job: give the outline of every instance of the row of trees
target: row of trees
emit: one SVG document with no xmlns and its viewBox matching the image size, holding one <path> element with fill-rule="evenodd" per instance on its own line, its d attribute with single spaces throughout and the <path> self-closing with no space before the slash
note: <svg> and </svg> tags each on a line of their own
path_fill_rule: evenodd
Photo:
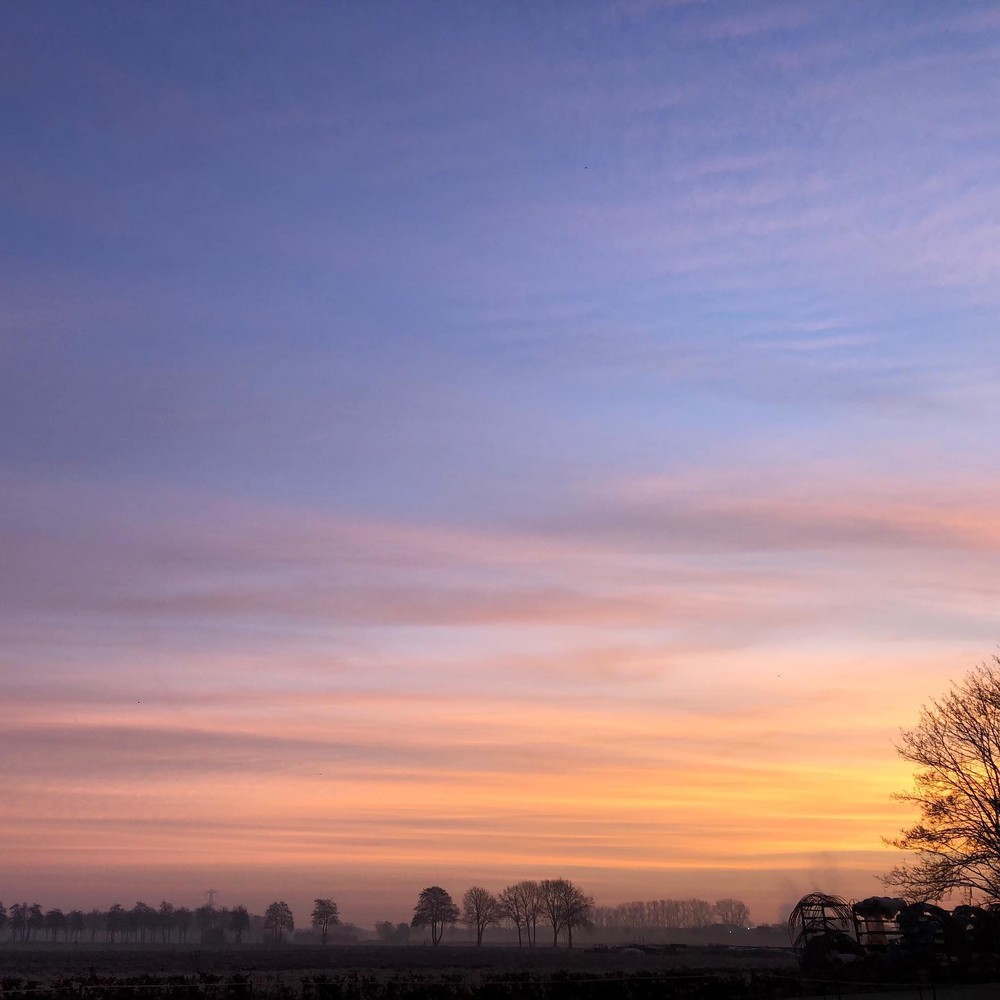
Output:
<svg viewBox="0 0 1000 1000">
<path fill-rule="evenodd" d="M 460 919 L 476 933 L 476 945 L 481 947 L 484 931 L 491 926 L 505 924 L 517 930 L 519 946 L 534 947 L 537 941 L 537 926 L 540 921 L 550 927 L 553 937 L 553 947 L 558 947 L 559 935 L 565 933 L 568 946 L 572 948 L 574 928 L 592 926 L 590 915 L 594 908 L 594 900 L 567 879 L 549 879 L 541 881 L 525 880 L 512 884 L 496 895 L 481 886 L 473 886 L 463 894 L 461 911 L 448 892 L 439 886 L 426 887 L 420 894 L 411 923 L 411 927 L 429 927 L 432 945 L 439 945 L 446 926 L 456 923 Z M 381 922 L 376 929 L 383 940 L 394 940 L 400 937 L 400 926 Z"/>
<path fill-rule="evenodd" d="M 639 930 L 694 928 L 702 928 L 720 924 L 734 926 L 749 926 L 750 911 L 743 901 L 731 898 L 720 899 L 713 902 L 693 898 L 681 900 L 669 899 L 627 902 L 614 906 L 595 906 L 590 917 L 596 928 Z"/>
<path fill-rule="evenodd" d="M 66 912 L 59 908 L 44 910 L 39 903 L 16 902 L 7 908 L 0 902 L 0 934 L 6 929 L 12 942 L 23 942 L 40 940 L 79 942 L 83 940 L 128 943 L 187 943 L 190 936 L 205 944 L 219 944 L 231 939 L 241 945 L 245 933 L 253 933 L 261 939 L 279 943 L 295 929 L 291 908 L 283 900 L 271 903 L 263 915 L 252 915 L 243 904 L 230 909 L 206 905 L 192 909 L 162 901 L 157 909 L 141 901 L 128 910 L 116 902 L 108 910 L 92 909 L 87 912 L 77 909 Z M 340 924 L 337 904 L 331 898 L 316 899 L 311 924 L 320 934 L 323 945 L 327 943 L 331 928 Z"/>
<path fill-rule="evenodd" d="M 421 890 L 410 924 L 376 923 L 376 936 L 386 943 L 407 943 L 411 929 L 428 928 L 432 945 L 438 946 L 447 927 L 461 921 L 475 933 L 477 946 L 490 926 L 505 926 L 516 929 L 519 947 L 537 945 L 539 923 L 550 928 L 554 948 L 562 935 L 572 948 L 574 929 L 595 927 L 635 929 L 701 927 L 716 924 L 747 925 L 750 911 L 741 900 L 722 899 L 712 903 L 699 899 L 631 902 L 612 907 L 596 907 L 593 899 L 568 879 L 517 881 L 496 894 L 480 886 L 471 886 L 463 895 L 460 908 L 445 889 L 434 885 Z M 139 901 L 129 910 L 117 903 L 107 910 L 44 910 L 39 903 L 14 902 L 8 910 L 0 902 L 0 933 L 6 925 L 11 941 L 58 940 L 78 942 L 85 939 L 138 944 L 198 941 L 203 944 L 242 943 L 246 934 L 278 945 L 296 929 L 292 910 L 285 901 L 273 901 L 262 915 L 252 915 L 244 905 L 229 909 L 206 905 L 191 909 L 164 901 L 156 908 Z M 334 928 L 342 928 L 337 902 L 330 898 L 316 898 L 310 922 L 325 946 Z"/>
</svg>

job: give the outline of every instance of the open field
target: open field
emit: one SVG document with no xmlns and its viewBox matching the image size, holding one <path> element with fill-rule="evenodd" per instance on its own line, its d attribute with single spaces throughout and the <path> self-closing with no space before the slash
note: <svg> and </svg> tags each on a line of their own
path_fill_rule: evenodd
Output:
<svg viewBox="0 0 1000 1000">
<path fill-rule="evenodd" d="M 559 972 L 607 973 L 611 971 L 644 972 L 661 969 L 683 969 L 796 971 L 797 963 L 791 949 L 669 945 L 644 953 L 637 950 L 615 950 L 496 947 L 358 946 L 342 947 L 245 945 L 216 948 L 171 945 L 137 948 L 118 945 L 0 945 L 0 975 L 42 976 L 63 974 L 130 975 L 154 973 L 189 974 L 203 972 L 221 975 L 239 972 L 300 973 L 319 971 L 335 971 L 448 973 L 457 970 L 469 973 L 520 972 L 547 975 Z"/>
<path fill-rule="evenodd" d="M 764 1000 L 768 998 L 852 995 L 863 990 L 860 984 L 840 984 L 803 980 L 791 949 L 667 945 L 651 951 L 490 947 L 363 946 L 339 947 L 246 945 L 221 948 L 167 946 L 139 948 L 106 945 L 0 946 L 0 996 L 7 1000 L 241 1000 L 564 1000 Z M 996 994 L 996 987 L 930 985 L 902 987 L 872 983 L 866 995 L 909 1000 L 979 1000 Z"/>
</svg>

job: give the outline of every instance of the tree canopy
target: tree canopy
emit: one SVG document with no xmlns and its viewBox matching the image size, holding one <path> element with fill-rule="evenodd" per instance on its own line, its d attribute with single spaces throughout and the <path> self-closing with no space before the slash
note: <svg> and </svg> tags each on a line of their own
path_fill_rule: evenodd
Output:
<svg viewBox="0 0 1000 1000">
<path fill-rule="evenodd" d="M 318 898 L 313 901 L 315 905 L 311 915 L 312 926 L 320 930 L 321 934 L 321 943 L 326 946 L 330 926 L 340 924 L 337 904 L 331 898 Z"/>
<path fill-rule="evenodd" d="M 915 765 L 914 788 L 894 797 L 917 807 L 918 822 L 886 842 L 914 854 L 913 860 L 899 865 L 883 876 L 883 881 L 916 901 L 938 900 L 957 889 L 975 890 L 990 899 L 1000 899 L 1000 658 L 996 657 L 971 671 L 944 696 L 923 706 L 915 728 L 903 731 L 896 749 L 903 759 Z"/>
<path fill-rule="evenodd" d="M 413 927 L 430 926 L 433 946 L 437 946 L 440 942 L 445 926 L 456 922 L 459 918 L 459 911 L 450 894 L 440 886 L 431 886 L 421 890 L 411 923 Z"/>
<path fill-rule="evenodd" d="M 264 917 L 264 928 L 270 931 L 273 943 L 280 943 L 286 930 L 290 932 L 294 929 L 294 919 L 290 908 L 285 901 L 275 901 L 268 906 Z"/>
</svg>

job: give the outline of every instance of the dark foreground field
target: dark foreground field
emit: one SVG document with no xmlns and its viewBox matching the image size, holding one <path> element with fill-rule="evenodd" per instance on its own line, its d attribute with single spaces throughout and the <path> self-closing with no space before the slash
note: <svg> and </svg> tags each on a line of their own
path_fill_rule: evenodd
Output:
<svg viewBox="0 0 1000 1000">
<path fill-rule="evenodd" d="M 767 1000 L 774 998 L 849 994 L 860 987 L 802 980 L 792 951 L 785 949 L 665 946 L 655 951 L 444 947 L 275 947 L 247 946 L 218 949 L 167 946 L 141 949 L 80 945 L 48 946 L 0 946 L 0 999 L 5 1000 L 351 1000 L 680 1000 Z M 934 988 L 926 984 L 896 994 L 900 1000 L 921 997 L 934 1000 Z M 949 995 L 943 983 L 938 985 L 938 1000 Z"/>
</svg>

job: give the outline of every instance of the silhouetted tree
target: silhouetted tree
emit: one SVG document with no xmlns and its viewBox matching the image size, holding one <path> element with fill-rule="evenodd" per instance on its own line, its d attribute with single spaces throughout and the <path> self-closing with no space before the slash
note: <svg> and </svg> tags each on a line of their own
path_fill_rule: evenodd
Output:
<svg viewBox="0 0 1000 1000">
<path fill-rule="evenodd" d="M 40 904 L 36 902 L 29 907 L 27 917 L 27 929 L 32 940 L 36 939 L 39 933 L 44 933 L 46 926 L 45 915 Z"/>
<path fill-rule="evenodd" d="M 544 915 L 553 929 L 553 947 L 558 947 L 558 937 L 561 930 L 566 929 L 568 946 L 572 948 L 572 932 L 574 927 L 589 925 L 588 913 L 594 904 L 593 899 L 567 879 L 551 879 L 540 882 L 540 891 Z"/>
<path fill-rule="evenodd" d="M 98 908 L 93 908 L 85 914 L 85 926 L 89 930 L 91 943 L 95 942 L 97 931 L 106 925 L 106 914 Z"/>
<path fill-rule="evenodd" d="M 919 901 L 938 900 L 957 888 L 978 891 L 992 899 L 1000 899 L 1000 658 L 996 657 L 971 671 L 944 696 L 922 707 L 916 727 L 903 732 L 895 749 L 903 759 L 916 766 L 913 790 L 894 797 L 918 807 L 918 823 L 887 843 L 915 854 L 915 861 L 895 867 L 882 878 L 886 884 Z"/>
<path fill-rule="evenodd" d="M 330 926 L 339 924 L 338 908 L 336 903 L 330 898 L 314 899 L 315 905 L 311 915 L 312 926 L 320 930 L 321 934 L 321 944 L 326 945 Z"/>
<path fill-rule="evenodd" d="M 158 910 L 158 923 L 160 930 L 162 943 L 166 943 L 172 939 L 172 932 L 175 921 L 175 908 L 171 902 L 164 900 L 160 904 Z"/>
<path fill-rule="evenodd" d="M 276 944 L 281 942 L 285 931 L 290 932 L 294 930 L 294 922 L 292 913 L 287 903 L 283 901 L 275 901 L 270 904 L 265 913 L 264 928 L 270 932 L 272 942 Z"/>
<path fill-rule="evenodd" d="M 455 923 L 459 917 L 459 911 L 449 893 L 439 886 L 431 886 L 421 890 L 411 923 L 412 927 L 430 926 L 433 946 L 437 946 L 440 942 L 445 926 Z"/>
<path fill-rule="evenodd" d="M 199 939 L 201 943 L 209 943 L 211 939 L 211 933 L 217 922 L 217 917 L 214 907 L 206 903 L 196 908 L 194 912 L 194 920 L 199 932 Z"/>
<path fill-rule="evenodd" d="M 476 931 L 476 945 L 481 947 L 483 934 L 486 927 L 499 923 L 503 913 L 500 905 L 496 897 L 483 887 L 473 886 L 464 893 L 462 904 L 462 917 L 465 923 Z"/>
<path fill-rule="evenodd" d="M 74 909 L 67 914 L 67 919 L 68 931 L 71 936 L 74 943 L 78 943 L 86 927 L 86 919 L 82 910 Z"/>
<path fill-rule="evenodd" d="M 8 916 L 7 911 L 5 906 L 0 901 L 0 933 L 8 921 Z"/>
<path fill-rule="evenodd" d="M 28 904 L 25 902 L 16 902 L 11 905 L 9 912 L 9 922 L 11 930 L 11 941 L 26 941 L 27 933 Z"/>
<path fill-rule="evenodd" d="M 498 902 L 505 920 L 517 929 L 519 947 L 523 947 L 522 930 L 525 924 L 525 918 L 515 884 L 502 890 L 498 897 Z"/>
<path fill-rule="evenodd" d="M 45 930 L 53 943 L 57 940 L 58 935 L 66 932 L 67 922 L 64 912 L 59 908 L 53 908 L 45 912 L 44 919 Z"/>
<path fill-rule="evenodd" d="M 193 921 L 193 913 L 188 907 L 180 906 L 175 909 L 174 914 L 174 921 L 178 929 L 182 943 L 187 943 L 188 932 Z"/>
<path fill-rule="evenodd" d="M 505 916 L 517 930 L 519 946 L 522 942 L 522 926 L 529 946 L 534 947 L 536 939 L 537 922 L 543 911 L 539 882 L 532 880 L 522 880 L 505 888 L 499 898 Z"/>
<path fill-rule="evenodd" d="M 731 898 L 726 898 L 715 901 L 715 915 L 718 922 L 722 924 L 734 926 L 748 926 L 750 918 L 749 909 L 743 901 Z"/>
<path fill-rule="evenodd" d="M 233 931 L 236 945 L 242 944 L 242 934 L 250 928 L 250 915 L 245 905 L 238 905 L 230 912 L 230 925 Z"/>
<path fill-rule="evenodd" d="M 114 903 L 109 909 L 105 915 L 105 922 L 108 942 L 114 942 L 116 934 L 122 935 L 125 930 L 125 912 L 123 906 L 118 903 Z"/>
<path fill-rule="evenodd" d="M 375 923 L 375 928 L 378 939 L 384 943 L 389 944 L 405 944 L 409 941 L 410 928 L 409 924 L 403 923 L 394 923 L 390 921 L 380 921 Z"/>
<path fill-rule="evenodd" d="M 155 933 L 158 917 L 156 909 L 139 900 L 132 909 L 130 915 L 131 919 L 130 923 L 140 943 L 145 944 L 148 936 L 153 939 Z"/>
</svg>

